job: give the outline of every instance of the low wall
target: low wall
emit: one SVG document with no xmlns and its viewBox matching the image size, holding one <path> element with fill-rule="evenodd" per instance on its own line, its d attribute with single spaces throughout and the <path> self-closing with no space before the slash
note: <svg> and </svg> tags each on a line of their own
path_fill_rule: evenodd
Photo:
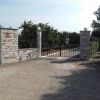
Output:
<svg viewBox="0 0 100 100">
<path fill-rule="evenodd" d="M 30 60 L 30 59 L 37 58 L 39 54 L 38 52 L 38 49 L 35 48 L 30 48 L 30 49 L 19 49 L 17 50 L 16 54 L 13 54 L 13 53 L 9 53 L 9 57 L 5 57 L 8 56 L 8 55 L 4 55 L 4 58 L 2 64 L 6 64 L 6 63 L 15 63 L 15 62 L 26 61 L 26 60 Z M 10 56 L 13 56 L 13 57 L 10 57 Z"/>
<path fill-rule="evenodd" d="M 29 48 L 27 49 L 18 49 L 18 61 L 23 61 L 31 59 L 39 57 L 38 56 L 38 49 L 36 48 Z"/>
</svg>

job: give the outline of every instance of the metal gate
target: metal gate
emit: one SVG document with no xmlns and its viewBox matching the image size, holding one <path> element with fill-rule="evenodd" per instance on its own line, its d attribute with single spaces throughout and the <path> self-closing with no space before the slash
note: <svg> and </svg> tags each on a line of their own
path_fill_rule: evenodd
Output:
<svg viewBox="0 0 100 100">
<path fill-rule="evenodd" d="M 70 33 L 70 34 L 65 32 L 61 33 L 51 33 L 49 34 L 45 32 L 46 33 L 42 34 L 42 51 L 41 55 L 43 56 L 56 57 L 70 57 L 75 58 L 79 57 L 80 52 L 79 48 L 80 44 L 80 35 L 76 33 Z"/>
<path fill-rule="evenodd" d="M 92 36 L 90 42 L 91 40 L 90 45 L 90 55 L 92 59 L 100 59 L 100 38 L 98 37 L 96 37 Z"/>
</svg>

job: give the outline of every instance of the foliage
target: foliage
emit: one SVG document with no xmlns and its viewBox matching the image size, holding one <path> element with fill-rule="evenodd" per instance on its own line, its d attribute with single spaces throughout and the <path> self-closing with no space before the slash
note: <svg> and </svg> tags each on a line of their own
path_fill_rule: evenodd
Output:
<svg viewBox="0 0 100 100">
<path fill-rule="evenodd" d="M 91 42 L 90 53 L 92 56 L 98 51 L 99 47 L 99 42 L 97 41 L 93 41 Z"/>
<path fill-rule="evenodd" d="M 25 20 L 23 24 L 22 24 L 20 28 L 22 29 L 22 31 L 20 35 L 19 36 L 19 48 L 33 48 L 37 46 L 37 27 L 40 27 L 42 31 L 42 43 L 50 44 L 48 45 L 51 46 L 55 43 L 55 44 L 58 43 L 59 43 L 58 35 L 56 34 L 58 34 L 57 30 L 52 27 L 49 25 L 47 24 L 49 23 L 43 24 L 41 23 L 37 24 L 33 24 L 32 21 L 26 22 Z"/>
<path fill-rule="evenodd" d="M 38 23 L 40 24 L 36 25 L 42 29 L 42 44 L 43 42 L 42 46 L 47 46 L 45 45 L 52 46 L 54 45 L 52 44 L 56 44 L 59 43 L 59 37 L 58 33 L 59 35 L 58 31 L 49 25 L 48 26 L 48 22 L 47 24 Z M 44 45 L 44 43 L 45 43 L 45 44 Z"/>
<path fill-rule="evenodd" d="M 92 32 L 92 37 L 99 37 L 100 39 L 100 29 L 94 29 Z"/>
<path fill-rule="evenodd" d="M 91 24 L 93 29 L 94 29 L 92 33 L 92 35 L 96 37 L 100 37 L 100 5 L 99 7 L 94 13 L 96 17 L 97 20 L 93 20 L 92 24 Z"/>
<path fill-rule="evenodd" d="M 37 25 L 32 23 L 32 21 L 26 22 L 25 20 L 24 22 L 21 26 L 20 29 L 21 27 L 22 31 L 20 35 L 19 36 L 19 48 L 31 48 L 36 47 L 37 37 L 36 39 L 37 35 Z"/>
<path fill-rule="evenodd" d="M 72 44 L 80 44 L 80 35 L 75 32 L 71 33 L 70 32 L 69 39 L 70 39 L 69 43 Z"/>
<path fill-rule="evenodd" d="M 21 34 L 19 34 L 19 48 L 33 48 L 37 47 L 37 28 L 40 27 L 42 31 L 42 47 L 55 47 L 61 43 L 62 45 L 66 45 L 66 39 L 67 39 L 71 40 L 69 42 L 72 44 L 79 44 L 79 39 L 80 41 L 79 34 L 75 33 L 76 32 L 71 33 L 67 32 L 59 32 L 47 23 L 45 24 L 41 23 L 37 24 L 33 24 L 32 21 L 27 21 L 29 22 L 23 21 L 25 22 L 21 25 L 20 29 L 22 29 Z"/>
<path fill-rule="evenodd" d="M 65 31 L 63 33 L 62 31 L 61 38 L 62 36 L 61 41 L 62 45 L 66 45 L 66 39 L 69 39 L 69 33 Z M 67 42 L 68 42 L 68 41 L 67 40 Z"/>
</svg>

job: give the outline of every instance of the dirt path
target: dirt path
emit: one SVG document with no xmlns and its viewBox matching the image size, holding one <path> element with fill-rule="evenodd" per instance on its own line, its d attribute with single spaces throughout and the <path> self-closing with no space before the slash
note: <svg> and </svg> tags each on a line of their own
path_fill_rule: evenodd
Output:
<svg viewBox="0 0 100 100">
<path fill-rule="evenodd" d="M 100 69 L 97 65 L 93 63 L 89 63 L 72 60 L 60 59 L 50 59 L 48 60 L 39 60 L 29 61 L 17 64 L 14 64 L 3 66 L 0 67 L 0 100 L 100 100 Z"/>
</svg>

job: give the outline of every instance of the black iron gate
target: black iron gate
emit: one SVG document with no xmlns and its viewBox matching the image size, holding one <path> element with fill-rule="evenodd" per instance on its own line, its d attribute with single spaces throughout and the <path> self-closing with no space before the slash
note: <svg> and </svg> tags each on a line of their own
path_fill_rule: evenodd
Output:
<svg viewBox="0 0 100 100">
<path fill-rule="evenodd" d="M 45 32 L 46 33 L 42 34 L 42 56 L 57 57 L 79 57 L 80 52 L 79 48 L 80 44 L 80 35 L 76 33 L 70 33 L 70 34 L 65 32 L 63 33 L 51 33 L 49 34 Z"/>
</svg>

